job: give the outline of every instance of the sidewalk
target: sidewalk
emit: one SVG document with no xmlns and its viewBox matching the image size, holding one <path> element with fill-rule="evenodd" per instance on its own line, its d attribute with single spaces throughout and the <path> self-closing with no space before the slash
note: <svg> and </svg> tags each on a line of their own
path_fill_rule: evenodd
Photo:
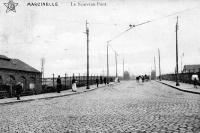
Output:
<svg viewBox="0 0 200 133">
<path fill-rule="evenodd" d="M 21 100 L 17 100 L 17 98 L 16 97 L 12 98 L 10 98 L 0 99 L 0 105 L 6 104 L 10 104 L 14 103 L 23 102 L 32 101 L 42 99 L 46 99 L 60 97 L 72 95 L 78 94 L 90 91 L 97 89 L 96 85 L 90 85 L 90 89 L 86 89 L 86 86 L 77 88 L 77 92 L 73 92 L 72 89 L 68 90 L 61 91 L 60 93 L 55 92 L 51 93 L 47 93 L 43 94 L 33 95 L 20 97 Z M 103 83 L 102 85 L 100 84 L 98 88 L 101 88 L 106 86 Z M 111 83 L 110 84 L 110 85 L 114 85 L 115 83 L 113 82 Z"/>
<path fill-rule="evenodd" d="M 158 80 L 156 81 L 166 85 L 181 91 L 192 93 L 196 94 L 200 94 L 200 86 L 197 86 L 197 88 L 194 88 L 194 85 L 192 84 L 183 83 L 179 82 L 180 86 L 176 86 L 176 82 L 172 81 L 162 80 L 160 81 Z"/>
</svg>

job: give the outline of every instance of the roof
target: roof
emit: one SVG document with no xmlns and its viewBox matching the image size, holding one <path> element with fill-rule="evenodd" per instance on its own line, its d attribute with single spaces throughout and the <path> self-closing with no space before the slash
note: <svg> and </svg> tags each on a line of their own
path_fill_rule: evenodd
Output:
<svg viewBox="0 0 200 133">
<path fill-rule="evenodd" d="M 29 65 L 18 59 L 12 59 L 7 57 L 3 55 L 0 55 L 0 69 L 4 69 L 17 70 L 31 72 L 39 73 L 41 72 L 37 70 Z"/>
<path fill-rule="evenodd" d="M 184 69 L 187 70 L 191 70 L 196 69 L 194 70 L 199 69 L 200 69 L 200 64 L 195 64 L 197 65 L 184 65 Z"/>
<path fill-rule="evenodd" d="M 10 60 L 11 59 L 3 55 L 0 55 L 0 59 L 6 60 Z"/>
</svg>

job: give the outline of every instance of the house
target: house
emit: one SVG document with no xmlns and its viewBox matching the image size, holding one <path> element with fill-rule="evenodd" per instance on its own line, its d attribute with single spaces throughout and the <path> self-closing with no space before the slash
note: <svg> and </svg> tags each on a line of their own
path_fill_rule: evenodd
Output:
<svg viewBox="0 0 200 133">
<path fill-rule="evenodd" d="M 42 89 L 41 82 L 41 72 L 32 67 L 22 61 L 18 59 L 12 59 L 7 57 L 3 55 L 0 55 L 0 91 L 2 91 L 7 92 L 7 93 L 10 97 L 14 96 L 15 92 L 13 88 L 13 87 L 17 82 L 21 82 L 23 85 L 23 94 L 26 95 L 36 93 L 40 93 Z"/>
<path fill-rule="evenodd" d="M 184 65 L 183 72 L 184 73 L 189 73 L 200 72 L 200 64 L 195 64 L 197 65 Z"/>
</svg>

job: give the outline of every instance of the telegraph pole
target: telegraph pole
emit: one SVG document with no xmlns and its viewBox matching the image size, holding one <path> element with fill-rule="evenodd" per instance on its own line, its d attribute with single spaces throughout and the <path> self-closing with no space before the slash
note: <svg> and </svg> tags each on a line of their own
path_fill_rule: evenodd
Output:
<svg viewBox="0 0 200 133">
<path fill-rule="evenodd" d="M 89 32 L 88 23 L 86 19 L 86 28 L 87 42 L 87 84 L 86 89 L 87 89 L 91 88 L 89 86 Z"/>
<path fill-rule="evenodd" d="M 115 50 L 115 55 L 116 67 L 116 79 L 118 77 L 117 66 L 117 52 Z"/>
<path fill-rule="evenodd" d="M 107 43 L 107 82 L 108 84 L 109 71 L 109 59 L 108 50 L 109 40 Z"/>
<path fill-rule="evenodd" d="M 161 72 L 160 59 L 160 51 L 158 47 L 158 51 L 159 61 L 159 79 L 161 82 Z"/>
<path fill-rule="evenodd" d="M 176 29 L 176 86 L 177 86 L 181 85 L 179 83 L 179 77 L 178 73 L 179 75 L 178 68 L 178 17 L 177 15 Z"/>
<path fill-rule="evenodd" d="M 124 78 L 124 57 L 123 59 L 123 80 Z"/>
<path fill-rule="evenodd" d="M 154 68 L 156 74 L 156 64 L 155 55 L 154 57 Z"/>
<path fill-rule="evenodd" d="M 45 58 L 42 58 L 41 61 L 41 68 L 42 80 L 42 85 L 45 84 L 44 73 L 44 68 Z"/>
</svg>

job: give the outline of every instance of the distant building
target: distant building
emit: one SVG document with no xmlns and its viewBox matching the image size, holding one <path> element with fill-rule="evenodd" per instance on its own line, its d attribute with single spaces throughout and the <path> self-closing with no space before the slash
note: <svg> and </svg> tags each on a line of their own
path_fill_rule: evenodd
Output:
<svg viewBox="0 0 200 133">
<path fill-rule="evenodd" d="M 22 82 L 23 84 L 23 94 L 25 95 L 29 93 L 40 93 L 42 88 L 41 85 L 41 72 L 32 67 L 22 61 L 18 59 L 12 59 L 7 57 L 3 55 L 0 55 L 0 91 L 7 91 L 7 92 L 11 97 L 14 96 L 15 91 L 13 90 L 13 86 L 18 82 Z"/>
<path fill-rule="evenodd" d="M 151 80 L 156 80 L 156 72 L 157 71 L 153 70 L 151 72 Z"/>
<path fill-rule="evenodd" d="M 124 80 L 130 80 L 130 75 L 128 71 L 125 71 L 124 74 Z"/>
<path fill-rule="evenodd" d="M 196 65 L 184 65 L 183 72 L 184 73 L 189 73 L 200 72 L 200 65 L 198 64 Z"/>
</svg>

